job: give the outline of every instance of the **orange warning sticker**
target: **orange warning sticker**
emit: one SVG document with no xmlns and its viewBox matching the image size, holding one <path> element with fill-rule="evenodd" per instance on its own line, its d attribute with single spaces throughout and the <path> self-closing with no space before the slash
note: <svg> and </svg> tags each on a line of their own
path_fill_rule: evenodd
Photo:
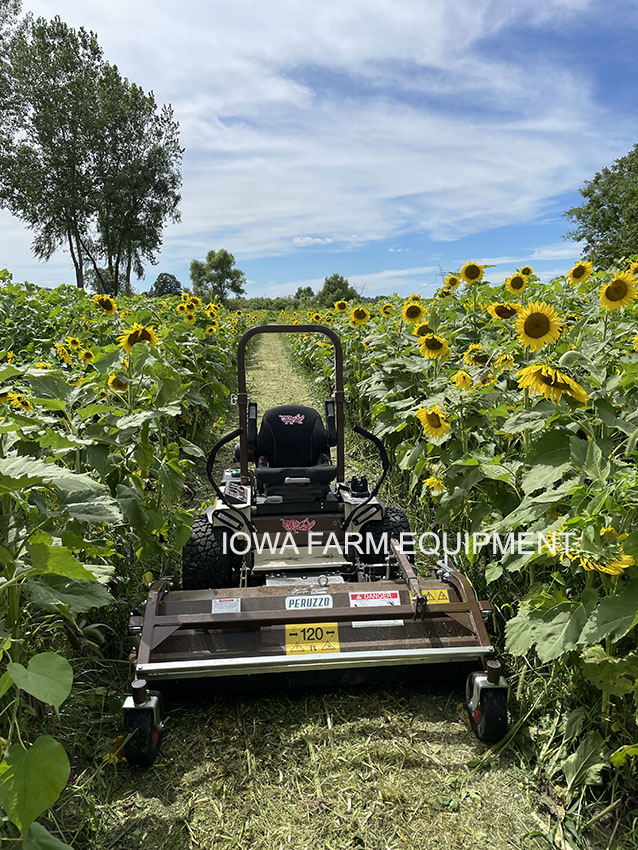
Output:
<svg viewBox="0 0 638 850">
<path fill-rule="evenodd" d="M 285 644 L 286 654 L 325 653 L 340 652 L 338 623 L 318 623 L 314 624 L 288 624 L 285 628 Z"/>
</svg>

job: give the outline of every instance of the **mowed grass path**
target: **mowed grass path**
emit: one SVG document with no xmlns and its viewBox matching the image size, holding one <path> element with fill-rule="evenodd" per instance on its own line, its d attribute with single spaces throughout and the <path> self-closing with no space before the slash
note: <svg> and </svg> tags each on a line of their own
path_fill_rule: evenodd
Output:
<svg viewBox="0 0 638 850">
<path fill-rule="evenodd" d="M 503 757 L 492 762 L 490 769 L 473 772 L 468 764 L 487 750 L 470 732 L 462 705 L 462 678 L 449 681 L 431 669 L 416 669 L 411 684 L 260 693 L 259 684 L 252 695 L 224 694 L 222 681 L 201 701 L 174 709 L 168 718 L 161 757 L 150 770 L 133 769 L 122 763 L 104 770 L 113 772 L 108 800 L 100 800 L 98 833 L 91 850 L 207 850 L 245 848 L 252 850 L 320 850 L 426 848 L 470 850 L 523 848 L 525 835 L 539 828 L 540 821 L 533 811 L 533 791 L 525 774 Z M 262 414 L 268 406 L 285 402 L 312 403 L 312 386 L 294 370 L 279 337 L 267 334 L 255 341 L 248 387 Z"/>
</svg>

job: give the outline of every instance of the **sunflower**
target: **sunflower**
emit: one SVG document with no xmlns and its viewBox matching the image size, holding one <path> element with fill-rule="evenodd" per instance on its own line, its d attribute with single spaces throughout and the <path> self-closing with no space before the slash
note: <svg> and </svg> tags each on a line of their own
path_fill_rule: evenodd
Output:
<svg viewBox="0 0 638 850">
<path fill-rule="evenodd" d="M 411 300 L 405 300 L 402 312 L 402 317 L 405 322 L 414 324 L 425 319 L 426 311 L 420 301 Z"/>
<path fill-rule="evenodd" d="M 178 303 L 178 304 L 176 309 L 179 314 L 183 314 L 186 313 L 187 309 L 186 304 L 183 302 Z"/>
<path fill-rule="evenodd" d="M 527 277 L 520 273 L 515 273 L 505 280 L 504 284 L 508 290 L 514 294 L 519 294 L 524 290 L 528 282 Z"/>
<path fill-rule="evenodd" d="M 433 495 L 437 495 L 446 491 L 445 484 L 438 477 L 434 476 L 430 476 L 424 482 L 427 487 Z"/>
<path fill-rule="evenodd" d="M 28 411 L 34 409 L 30 403 L 24 395 L 19 393 L 10 393 L 10 401 L 9 399 L 10 407 L 19 411 Z"/>
<path fill-rule="evenodd" d="M 591 553 L 583 548 L 582 540 L 575 542 L 571 541 L 567 552 L 562 540 L 557 539 L 551 530 L 545 537 L 553 542 L 556 555 L 560 557 L 566 557 L 573 563 L 580 566 L 586 571 L 596 571 L 616 576 L 620 575 L 629 567 L 633 566 L 635 562 L 634 557 L 625 553 L 622 541 L 628 535 L 620 535 L 611 527 L 607 527 L 600 530 L 601 549 L 594 558 Z"/>
<path fill-rule="evenodd" d="M 428 334 L 432 334 L 433 332 L 427 322 L 423 322 L 414 326 L 412 333 L 420 337 Z"/>
<path fill-rule="evenodd" d="M 449 354 L 449 345 L 445 339 L 435 334 L 431 333 L 420 338 L 420 352 L 425 358 L 432 359 L 445 359 Z"/>
<path fill-rule="evenodd" d="M 407 301 L 416 301 L 421 302 L 422 300 L 421 296 L 418 294 L 412 294 L 408 296 Z"/>
<path fill-rule="evenodd" d="M 200 298 L 197 296 L 193 295 L 190 299 L 189 303 L 194 304 L 196 308 L 200 308 L 202 306 L 202 302 Z"/>
<path fill-rule="evenodd" d="M 463 370 L 459 370 L 452 376 L 450 380 L 456 385 L 459 390 L 469 391 L 472 386 L 472 380 L 470 376 L 467 372 Z"/>
<path fill-rule="evenodd" d="M 128 310 L 124 310 L 120 312 L 120 318 L 126 318 L 131 315 L 131 311 Z"/>
<path fill-rule="evenodd" d="M 514 367 L 514 358 L 512 354 L 508 353 L 500 354 L 495 363 L 496 368 L 506 368 L 508 369 Z"/>
<path fill-rule="evenodd" d="M 350 312 L 350 319 L 352 324 L 356 326 L 362 325 L 368 322 L 370 318 L 370 312 L 366 308 L 362 307 L 355 307 Z"/>
<path fill-rule="evenodd" d="M 637 335 L 633 337 L 632 342 L 633 346 L 636 351 L 638 351 L 638 333 Z"/>
<path fill-rule="evenodd" d="M 575 284 L 582 283 L 592 274 L 593 268 L 593 264 L 590 262 L 581 261 L 568 271 L 568 276 L 570 283 Z"/>
<path fill-rule="evenodd" d="M 343 300 L 339 300 L 334 303 L 334 308 L 337 313 L 344 313 L 348 311 L 349 306 L 347 301 Z"/>
<path fill-rule="evenodd" d="M 92 363 L 94 359 L 94 355 L 92 351 L 88 349 L 81 349 L 78 353 L 78 359 L 82 362 L 86 364 Z"/>
<path fill-rule="evenodd" d="M 493 317 L 495 321 L 510 319 L 517 314 L 521 306 L 512 302 L 494 302 L 487 306 L 488 313 Z"/>
<path fill-rule="evenodd" d="M 194 314 L 197 310 L 198 309 L 196 304 L 191 301 L 185 303 L 185 311 L 189 313 L 193 313 Z"/>
<path fill-rule="evenodd" d="M 108 386 L 113 392 L 122 393 L 127 390 L 129 385 L 128 381 L 121 380 L 117 375 L 113 374 L 108 377 Z"/>
<path fill-rule="evenodd" d="M 462 279 L 468 284 L 480 282 L 483 277 L 485 266 L 468 260 L 462 267 L 459 274 Z"/>
<path fill-rule="evenodd" d="M 40 361 L 36 361 L 34 364 L 35 368 L 43 369 L 48 371 L 51 367 L 49 363 L 47 362 Z"/>
<path fill-rule="evenodd" d="M 633 276 L 638 276 L 638 262 L 635 261 L 630 264 L 629 269 L 629 270 Z"/>
<path fill-rule="evenodd" d="M 243 315 L 243 311 L 241 309 L 237 309 L 234 313 L 233 315 L 237 317 L 241 317 Z"/>
<path fill-rule="evenodd" d="M 133 325 L 118 338 L 119 343 L 125 350 L 128 355 L 131 351 L 134 344 L 141 342 L 147 342 L 151 345 L 155 346 L 160 340 L 155 333 L 153 327 L 147 327 L 135 322 Z"/>
<path fill-rule="evenodd" d="M 387 317 L 392 316 L 395 312 L 395 307 L 392 303 L 388 302 L 380 306 L 380 312 L 382 316 Z"/>
<path fill-rule="evenodd" d="M 421 424 L 426 435 L 434 437 L 442 437 L 449 433 L 451 429 L 445 418 L 445 415 L 437 405 L 434 405 L 430 408 L 418 408 L 415 415 Z"/>
<path fill-rule="evenodd" d="M 485 365 L 489 359 L 489 355 L 483 351 L 481 343 L 472 343 L 464 353 L 464 362 L 469 365 Z"/>
<path fill-rule="evenodd" d="M 196 319 L 195 313 L 191 312 L 187 312 L 184 316 L 185 321 L 190 324 L 191 324 L 195 323 Z"/>
<path fill-rule="evenodd" d="M 11 390 L 2 390 L 0 393 L 0 403 L 9 403 L 11 400 L 14 394 Z"/>
<path fill-rule="evenodd" d="M 456 290 L 461 283 L 461 279 L 458 275 L 450 274 L 445 277 L 444 282 L 444 286 L 449 290 Z"/>
<path fill-rule="evenodd" d="M 519 336 L 521 345 L 527 346 L 532 350 L 538 350 L 547 344 L 557 341 L 562 331 L 562 323 L 554 308 L 544 302 L 531 302 L 521 311 L 515 324 L 515 328 Z"/>
<path fill-rule="evenodd" d="M 599 295 L 601 307 L 607 310 L 619 310 L 628 305 L 636 299 L 636 283 L 630 271 L 625 271 L 614 275 L 611 281 L 600 288 Z"/>
<path fill-rule="evenodd" d="M 67 345 L 72 349 L 80 348 L 81 344 L 79 338 L 72 336 L 66 338 Z"/>
<path fill-rule="evenodd" d="M 189 293 L 185 292 L 184 291 L 181 295 L 181 300 L 182 302 L 186 302 L 190 300 L 191 297 Z"/>
<path fill-rule="evenodd" d="M 524 265 L 519 269 L 519 273 L 526 277 L 528 277 L 534 273 L 534 271 L 532 267 L 528 265 Z"/>
<path fill-rule="evenodd" d="M 553 402 L 558 403 L 564 395 L 579 403 L 586 403 L 589 397 L 584 388 L 565 373 L 547 364 L 539 364 L 525 367 L 516 373 L 518 384 L 521 389 L 527 388 L 533 393 L 543 396 Z"/>
<path fill-rule="evenodd" d="M 311 323 L 313 323 L 320 324 L 322 321 L 322 317 L 320 313 L 314 313 L 311 317 Z"/>
<path fill-rule="evenodd" d="M 216 322 L 214 322 L 207 326 L 205 330 L 206 335 L 212 335 L 216 333 L 220 325 Z"/>
<path fill-rule="evenodd" d="M 102 309 L 105 315 L 114 315 L 117 310 L 117 305 L 114 299 L 107 295 L 96 294 L 93 298 L 94 303 Z"/>
<path fill-rule="evenodd" d="M 66 347 L 60 343 L 56 343 L 55 346 L 58 357 L 64 362 L 68 364 L 72 362 L 71 358 L 70 353 Z"/>
<path fill-rule="evenodd" d="M 218 310 L 216 306 L 212 304 L 209 304 L 205 309 L 205 311 L 206 315 L 210 318 L 214 318 L 217 316 Z"/>
</svg>

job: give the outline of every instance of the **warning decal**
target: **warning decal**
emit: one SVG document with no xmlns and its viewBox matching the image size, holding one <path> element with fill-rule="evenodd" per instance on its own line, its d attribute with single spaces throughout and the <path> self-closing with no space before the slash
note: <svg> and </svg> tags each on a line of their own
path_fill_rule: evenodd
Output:
<svg viewBox="0 0 638 850">
<path fill-rule="evenodd" d="M 426 597 L 429 602 L 437 604 L 449 603 L 450 602 L 448 589 L 442 588 L 430 588 L 426 589 L 422 589 L 422 595 Z M 413 597 L 411 592 L 410 597 L 412 601 Z"/>
<path fill-rule="evenodd" d="M 350 600 L 350 606 L 355 608 L 362 607 L 368 607 L 391 606 L 400 605 L 400 594 L 398 590 L 392 590 L 390 591 L 372 591 L 352 592 L 349 594 Z M 396 620 L 382 620 L 352 621 L 352 628 L 370 628 L 404 626 L 404 620 L 394 619 Z"/>
<path fill-rule="evenodd" d="M 285 626 L 285 644 L 286 654 L 329 653 L 340 652 L 338 623 L 317 623 L 312 625 L 290 624 Z"/>
</svg>

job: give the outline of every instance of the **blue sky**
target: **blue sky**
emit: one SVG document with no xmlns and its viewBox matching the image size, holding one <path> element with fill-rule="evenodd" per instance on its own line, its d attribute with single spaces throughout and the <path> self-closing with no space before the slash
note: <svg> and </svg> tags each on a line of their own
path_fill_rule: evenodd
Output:
<svg viewBox="0 0 638 850">
<path fill-rule="evenodd" d="M 174 107 L 184 147 L 182 223 L 167 227 L 157 267 L 149 266 L 139 289 L 148 288 L 159 271 L 171 271 L 186 285 L 190 260 L 220 247 L 230 249 L 249 279 L 248 294 L 288 294 L 301 285 L 319 286 L 334 271 L 345 275 L 363 294 L 431 292 L 440 280 L 440 272 L 455 271 L 467 259 L 496 264 L 489 277 L 498 282 L 527 261 L 546 278 L 565 271 L 579 258 L 579 248 L 561 239 L 569 226 L 561 214 L 579 201 L 578 188 L 598 170 L 629 151 L 638 138 L 636 43 L 638 4 L 629 0 L 454 0 L 343 0 L 327 4 L 324 0 L 230 0 L 175 2 L 143 0 L 88 4 L 79 0 L 25 0 L 25 9 L 49 18 L 57 13 L 70 24 L 96 30 L 106 55 L 127 76 Z M 74 280 L 69 256 L 61 252 L 47 264 L 36 263 L 29 251 L 31 235 L 4 211 L 0 213 L 0 262 L 20 278 L 48 285 Z"/>
</svg>

